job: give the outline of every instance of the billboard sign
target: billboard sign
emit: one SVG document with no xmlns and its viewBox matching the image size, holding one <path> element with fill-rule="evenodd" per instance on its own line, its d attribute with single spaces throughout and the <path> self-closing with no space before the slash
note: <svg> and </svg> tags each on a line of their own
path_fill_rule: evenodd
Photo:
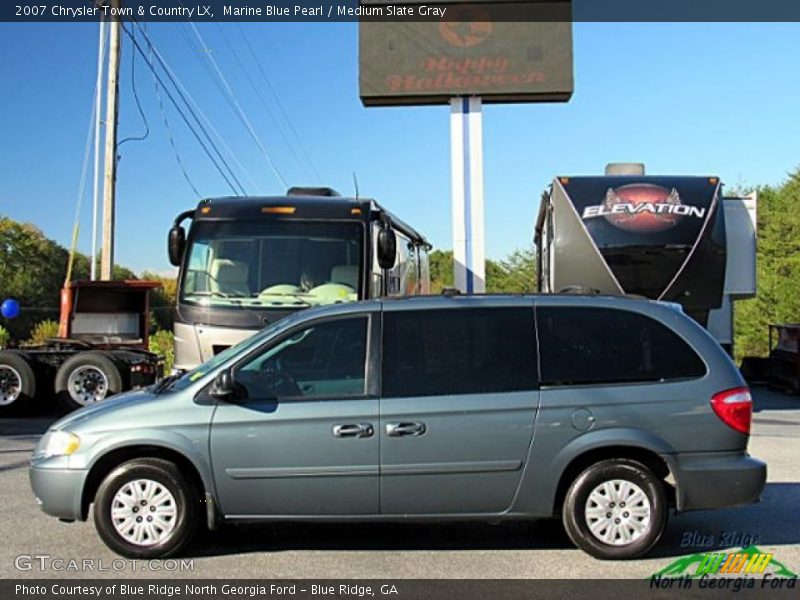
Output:
<svg viewBox="0 0 800 600">
<path fill-rule="evenodd" d="M 365 106 L 392 106 L 426 104 L 445 104 L 454 96 L 480 96 L 484 103 L 511 102 L 553 102 L 570 100 L 573 89 L 573 72 L 571 2 L 553 2 L 482 0 L 467 2 L 456 0 L 445 2 L 426 3 L 416 1 L 394 2 L 416 10 L 420 16 L 400 20 L 378 16 L 362 17 L 359 27 L 359 76 L 360 96 Z M 440 5 L 446 10 L 433 14 L 429 10 Z M 363 7 L 376 4 L 375 0 L 362 0 Z M 424 16 L 419 12 L 423 6 L 427 11 Z"/>
</svg>

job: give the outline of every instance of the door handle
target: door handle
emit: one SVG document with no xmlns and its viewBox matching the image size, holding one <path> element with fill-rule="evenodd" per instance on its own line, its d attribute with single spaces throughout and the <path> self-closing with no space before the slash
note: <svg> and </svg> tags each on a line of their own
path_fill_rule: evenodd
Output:
<svg viewBox="0 0 800 600">
<path fill-rule="evenodd" d="M 334 437 L 351 437 L 358 438 L 371 437 L 374 433 L 373 425 L 369 423 L 360 423 L 358 424 L 337 424 L 333 426 L 332 431 Z"/>
<path fill-rule="evenodd" d="M 401 422 L 397 423 L 386 423 L 386 434 L 391 437 L 416 436 L 423 435 L 426 431 L 426 425 L 421 422 Z"/>
</svg>

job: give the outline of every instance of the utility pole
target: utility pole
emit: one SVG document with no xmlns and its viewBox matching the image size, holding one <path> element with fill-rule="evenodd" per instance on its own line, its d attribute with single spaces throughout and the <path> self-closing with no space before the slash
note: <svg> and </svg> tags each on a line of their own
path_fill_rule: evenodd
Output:
<svg viewBox="0 0 800 600">
<path fill-rule="evenodd" d="M 106 106 L 106 117 L 104 171 L 103 213 L 101 263 L 100 280 L 111 280 L 113 275 L 114 239 L 115 204 L 117 131 L 121 29 L 121 22 L 119 17 L 111 17 L 109 25 L 109 55 Z M 115 8 L 119 8 L 122 0 L 111 0 L 110 5 Z"/>
</svg>

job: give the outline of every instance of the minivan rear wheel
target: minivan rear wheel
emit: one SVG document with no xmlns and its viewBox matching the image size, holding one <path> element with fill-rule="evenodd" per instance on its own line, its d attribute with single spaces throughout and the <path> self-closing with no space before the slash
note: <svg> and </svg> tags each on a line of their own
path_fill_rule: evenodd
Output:
<svg viewBox="0 0 800 600">
<path fill-rule="evenodd" d="M 181 473 L 176 465 L 166 460 L 154 458 L 141 458 L 126 462 L 115 468 L 101 483 L 94 501 L 94 521 L 99 535 L 109 548 L 126 557 L 141 559 L 161 558 L 174 555 L 187 545 L 197 529 L 198 513 L 198 496 L 192 485 Z"/>
<path fill-rule="evenodd" d="M 562 509 L 562 520 L 570 539 L 580 548 L 596 558 L 605 559 L 631 559 L 644 555 L 657 543 L 665 528 L 667 516 L 667 501 L 663 482 L 656 477 L 649 468 L 639 462 L 627 459 L 613 459 L 599 462 L 584 470 L 574 481 L 567 492 Z"/>
</svg>

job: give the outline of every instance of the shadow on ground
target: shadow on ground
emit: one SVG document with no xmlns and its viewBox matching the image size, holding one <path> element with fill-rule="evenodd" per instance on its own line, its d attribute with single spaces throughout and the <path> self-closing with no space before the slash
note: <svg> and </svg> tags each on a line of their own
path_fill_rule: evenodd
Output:
<svg viewBox="0 0 800 600">
<path fill-rule="evenodd" d="M 573 547 L 558 520 L 544 520 L 532 522 L 505 522 L 495 525 L 481 522 L 459 523 L 402 523 L 374 524 L 290 523 L 229 525 L 216 532 L 205 534 L 188 549 L 189 556 L 198 557 L 260 552 L 275 552 L 299 550 L 344 551 L 419 551 L 444 550 L 451 551 L 568 549 Z M 800 483 L 768 483 L 761 503 L 734 509 L 685 513 L 671 518 L 663 538 L 648 557 L 652 558 L 681 556 L 695 552 L 750 545 L 776 546 L 800 543 L 800 530 L 797 526 L 796 508 L 800 502 Z"/>
<path fill-rule="evenodd" d="M 754 401 L 753 409 L 755 413 L 766 411 L 771 411 L 800 410 L 800 395 L 793 395 L 765 386 L 753 386 L 751 389 Z"/>
</svg>

